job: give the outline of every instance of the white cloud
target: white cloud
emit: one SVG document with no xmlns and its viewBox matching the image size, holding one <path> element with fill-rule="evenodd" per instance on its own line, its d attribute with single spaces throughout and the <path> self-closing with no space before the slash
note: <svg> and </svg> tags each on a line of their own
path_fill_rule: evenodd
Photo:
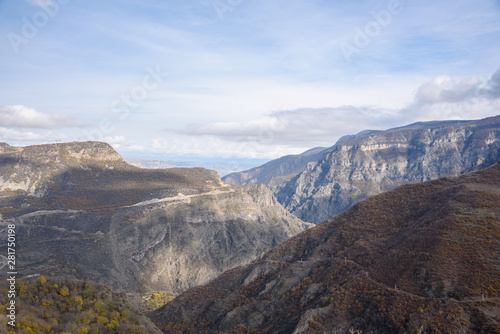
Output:
<svg viewBox="0 0 500 334">
<path fill-rule="evenodd" d="M 124 152 L 143 152 L 148 150 L 144 147 L 144 146 L 136 144 L 136 142 L 132 140 L 127 140 L 125 136 L 117 135 L 113 136 L 106 136 L 101 140 L 109 144 L 116 150 L 118 150 Z"/>
<path fill-rule="evenodd" d="M 433 80 L 420 86 L 417 92 L 415 99 L 417 103 L 429 103 L 429 104 L 445 102 L 459 102 L 474 97 L 481 83 L 478 76 L 472 76 L 457 82 L 452 77 L 445 75 L 437 77 Z"/>
<path fill-rule="evenodd" d="M 500 68 L 491 77 L 487 82 L 482 82 L 476 74 L 458 81 L 447 75 L 441 75 L 428 82 L 421 85 L 418 90 L 415 97 L 415 103 L 426 104 L 453 103 L 465 102 L 475 98 L 495 99 L 500 98 Z"/>
<path fill-rule="evenodd" d="M 500 110 L 500 99 L 495 100 L 483 98 L 471 98 L 471 99 L 458 103 L 444 103 L 424 105 L 421 106 L 415 105 L 402 112 L 402 119 L 407 120 L 406 123 L 409 123 L 419 121 L 442 120 L 468 120 L 486 118 L 486 117 L 498 115 Z"/>
<path fill-rule="evenodd" d="M 67 115 L 50 115 L 39 112 L 32 108 L 21 105 L 8 106 L 0 107 L 0 126 L 7 127 L 32 128 L 47 129 L 70 127 L 78 127 L 83 125 L 77 121 L 72 117 Z"/>
<path fill-rule="evenodd" d="M 161 150 L 166 148 L 167 146 L 168 148 L 168 143 L 165 139 L 161 138 L 154 138 L 153 140 L 152 138 L 152 143 L 151 147 L 155 150 Z"/>
<path fill-rule="evenodd" d="M 484 97 L 496 99 L 500 98 L 500 69 L 499 69 L 492 75 L 491 79 L 487 82 L 485 86 L 478 91 L 478 95 Z"/>
<path fill-rule="evenodd" d="M 214 122 L 191 125 L 175 133 L 186 136 L 203 137 L 205 141 L 213 141 L 214 147 L 223 143 L 230 142 L 241 146 L 244 142 L 255 149 L 266 147 L 271 150 L 278 147 L 293 149 L 333 145 L 338 138 L 344 135 L 353 134 L 363 130 L 373 129 L 384 130 L 392 127 L 401 126 L 420 121 L 463 119 L 479 119 L 499 114 L 500 106 L 500 71 L 497 71 L 486 84 L 476 76 L 471 76 L 464 79 L 457 80 L 449 76 L 440 76 L 421 85 L 417 90 L 414 99 L 403 108 L 398 109 L 376 106 L 358 106 L 352 105 L 329 108 L 304 108 L 272 112 L 263 117 L 244 122 Z M 162 142 L 158 140 L 153 143 L 153 147 L 161 147 Z"/>
<path fill-rule="evenodd" d="M 150 153 L 161 154 L 167 154 L 173 156 L 190 156 L 246 159 L 274 159 L 289 154 L 297 154 L 302 152 L 309 148 L 308 146 L 294 146 L 277 144 L 272 146 L 256 141 L 243 141 L 239 142 L 224 138 L 219 138 L 215 136 L 208 136 L 201 138 L 182 136 L 176 136 L 165 138 L 155 138 L 145 150 Z"/>
<path fill-rule="evenodd" d="M 410 121 L 440 120 L 455 119 L 478 119 L 499 114 L 500 106 L 500 70 L 497 70 L 488 81 L 484 82 L 480 80 L 478 76 L 474 75 L 464 79 L 458 80 L 446 75 L 439 76 L 430 81 L 423 84 L 418 88 L 414 101 L 401 111 L 402 119 Z"/>
<path fill-rule="evenodd" d="M 306 147 L 310 145 L 321 146 L 330 146 L 342 135 L 354 133 L 364 129 L 383 128 L 398 125 L 395 111 L 371 107 L 346 106 L 334 108 L 306 108 L 274 112 L 263 118 L 245 122 L 217 122 L 190 126 L 179 133 L 190 136 L 211 136 L 239 142 L 250 142 L 262 145 L 278 145 Z"/>
<path fill-rule="evenodd" d="M 108 136 L 103 139 L 103 140 L 111 145 L 119 145 L 123 144 L 127 142 L 126 138 L 124 136 L 120 136 L 116 135 L 117 136 Z"/>
<path fill-rule="evenodd" d="M 37 133 L 32 131 L 20 130 L 21 131 L 8 128 L 0 127 L 0 141 L 9 143 L 20 142 L 24 143 L 27 142 L 55 142 L 56 140 L 63 139 L 60 135 L 56 135 L 49 131 L 42 133 Z"/>
</svg>

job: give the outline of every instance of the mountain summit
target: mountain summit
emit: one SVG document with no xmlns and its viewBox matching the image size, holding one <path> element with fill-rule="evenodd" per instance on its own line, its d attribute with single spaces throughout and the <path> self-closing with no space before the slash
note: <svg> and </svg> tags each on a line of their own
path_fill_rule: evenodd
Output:
<svg viewBox="0 0 500 334">
<path fill-rule="evenodd" d="M 19 191 L 27 193 L 31 195 L 40 195 L 47 189 L 48 183 L 52 176 L 63 173 L 71 168 L 90 168 L 92 167 L 106 169 L 130 169 L 130 166 L 123 159 L 109 144 L 100 142 L 74 142 L 66 143 L 28 146 L 26 147 L 13 147 L 6 143 L 0 143 L 0 193 L 7 190 L 11 192 Z"/>
</svg>

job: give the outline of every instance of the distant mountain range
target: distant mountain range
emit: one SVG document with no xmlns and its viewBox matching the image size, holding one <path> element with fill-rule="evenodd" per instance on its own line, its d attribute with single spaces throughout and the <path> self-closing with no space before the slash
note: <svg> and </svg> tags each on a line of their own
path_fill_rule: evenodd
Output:
<svg viewBox="0 0 500 334">
<path fill-rule="evenodd" d="M 226 182 L 237 184 L 251 184 L 262 183 L 271 188 L 279 201 L 288 210 L 303 220 L 317 224 L 344 211 L 356 203 L 368 197 L 394 188 L 405 183 L 420 182 L 439 178 L 445 176 L 455 176 L 490 166 L 500 160 L 500 116 L 475 121 L 450 121 L 417 123 L 402 127 L 383 131 L 366 131 L 353 136 L 344 137 L 333 146 L 326 149 L 315 149 L 296 156 L 288 156 L 270 162 L 262 166 L 243 172 L 231 174 L 223 178 Z"/>
<path fill-rule="evenodd" d="M 151 318 L 164 333 L 384 333 L 500 333 L 500 181 L 500 164 L 487 169 L 458 177 L 406 185 L 363 201 L 345 212 L 279 245 L 251 264 L 230 270 L 208 284 L 188 291 L 152 314 Z M 436 146 L 449 146 L 451 136 L 459 132 L 468 133 L 467 128 L 457 132 L 455 123 L 452 129 L 429 130 L 418 125 L 406 130 L 423 129 L 419 142 L 427 138 L 429 150 Z M 385 140 L 400 138 L 400 145 L 406 145 L 408 137 L 395 130 L 392 137 L 384 133 Z M 368 139 L 357 142 L 351 142 L 338 148 L 348 154 L 352 145 L 359 145 L 358 152 Z M 471 137 L 471 146 L 482 146 L 484 138 Z M 392 149 L 387 155 L 398 156 L 400 150 Z M 442 132 L 441 140 L 436 142 L 434 132 Z M 480 145 L 475 144 L 473 139 L 481 140 Z M 452 170 L 458 172 L 459 166 Z"/>
<path fill-rule="evenodd" d="M 4 143 L 0 145 L 0 249 L 7 249 L 7 226 L 15 223 L 18 248 L 17 269 L 22 276 L 42 274 L 97 281 L 123 291 L 162 291 L 175 294 L 208 281 L 228 269 L 251 261 L 272 247 L 306 229 L 309 225 L 287 212 L 264 186 L 234 186 L 223 183 L 216 172 L 200 168 L 142 169 L 130 165 L 107 144 L 96 142 L 76 143 L 14 147 Z"/>
<path fill-rule="evenodd" d="M 167 161 L 151 159 L 129 158 L 124 158 L 125 161 L 131 165 L 141 168 L 150 169 L 175 168 L 178 167 L 200 167 L 217 171 L 222 176 L 241 171 L 255 166 L 259 164 L 259 160 L 252 161 L 236 160 L 232 161 L 228 159 L 221 159 L 217 162 L 197 161 L 179 161 L 169 160 Z"/>
<path fill-rule="evenodd" d="M 301 154 L 285 156 L 269 162 L 261 166 L 250 169 L 246 171 L 232 173 L 223 177 L 223 181 L 233 184 L 245 185 L 256 184 L 263 184 L 271 188 L 288 181 L 307 168 L 308 163 L 320 160 L 324 154 L 330 152 L 339 144 L 346 141 L 379 132 L 375 130 L 366 130 L 354 135 L 349 135 L 340 138 L 334 146 L 329 148 L 319 147 L 308 150 Z"/>
<path fill-rule="evenodd" d="M 223 177 L 224 182 L 242 185 L 259 184 L 263 184 L 271 188 L 289 180 L 304 170 L 309 162 L 318 161 L 331 148 L 317 147 L 319 148 L 314 148 L 302 153 L 303 154 L 285 156 L 275 160 L 273 160 L 261 166 L 253 168 L 247 171 L 231 173 Z"/>
</svg>

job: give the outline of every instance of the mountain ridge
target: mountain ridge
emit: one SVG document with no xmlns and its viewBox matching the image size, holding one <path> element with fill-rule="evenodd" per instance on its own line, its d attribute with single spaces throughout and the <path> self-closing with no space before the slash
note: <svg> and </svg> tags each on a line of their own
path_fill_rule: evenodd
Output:
<svg viewBox="0 0 500 334">
<path fill-rule="evenodd" d="M 344 136 L 339 139 L 336 144 L 331 147 L 326 148 L 322 147 L 318 147 L 310 149 L 300 154 L 294 155 L 287 155 L 271 161 L 263 165 L 246 171 L 233 173 L 226 175 L 221 179 L 225 182 L 240 185 L 259 184 L 263 184 L 273 189 L 282 183 L 288 181 L 301 172 L 306 168 L 308 163 L 317 161 L 325 154 L 334 150 L 336 146 L 342 142 L 378 132 L 377 130 L 364 130 L 357 134 Z"/>
<path fill-rule="evenodd" d="M 328 152 L 328 148 L 314 148 L 297 155 L 288 155 L 269 162 L 259 167 L 253 168 L 247 171 L 228 174 L 222 178 L 224 182 L 241 185 L 256 184 L 264 184 L 271 187 L 289 179 L 301 171 L 308 162 L 318 160 L 324 153 Z"/>
<path fill-rule="evenodd" d="M 306 221 L 318 223 L 342 212 L 361 200 L 373 195 L 392 189 L 404 183 L 425 181 L 447 176 L 455 176 L 490 166 L 500 159 L 500 116 L 475 121 L 417 123 L 401 128 L 395 128 L 342 142 L 316 162 L 309 163 L 306 169 L 289 181 L 273 188 L 273 192 L 286 209 Z"/>
<path fill-rule="evenodd" d="M 230 270 L 204 286 L 189 290 L 162 308 L 152 313 L 151 318 L 164 333 L 193 333 L 206 332 L 229 333 L 323 333 L 328 330 L 338 334 L 356 331 L 378 333 L 500 333 L 500 261 L 496 253 L 500 246 L 500 166 L 497 162 L 493 167 L 461 176 L 405 185 L 363 201 L 343 213 L 296 236 L 272 249 L 251 264 Z"/>
<path fill-rule="evenodd" d="M 262 186 L 243 187 L 225 184 L 216 172 L 200 168 L 180 168 L 149 170 L 130 166 L 107 144 L 94 142 L 33 146 L 23 148 L 1 145 L 0 160 L 0 172 L 2 184 L 0 200 L 0 235 L 6 235 L 8 224 L 15 224 L 19 247 L 18 264 L 19 270 L 25 276 L 47 273 L 75 279 L 91 280 L 109 285 L 116 289 L 135 291 L 163 291 L 174 294 L 203 283 L 234 266 L 249 262 L 270 248 L 307 228 L 309 224 L 303 222 L 283 209 L 269 190 Z M 2 242 L 0 247 L 5 248 L 6 244 Z"/>
<path fill-rule="evenodd" d="M 18 191 L 27 193 L 31 195 L 42 195 L 46 188 L 47 184 L 45 180 L 49 179 L 51 175 L 58 174 L 70 168 L 89 168 L 93 167 L 107 169 L 132 169 L 133 167 L 127 164 L 121 156 L 107 143 L 88 141 L 90 142 L 78 142 L 36 145 L 21 147 L 15 147 L 5 143 L 0 143 L 0 162 L 2 177 L 0 180 L 0 193 L 8 189 L 12 192 Z"/>
</svg>

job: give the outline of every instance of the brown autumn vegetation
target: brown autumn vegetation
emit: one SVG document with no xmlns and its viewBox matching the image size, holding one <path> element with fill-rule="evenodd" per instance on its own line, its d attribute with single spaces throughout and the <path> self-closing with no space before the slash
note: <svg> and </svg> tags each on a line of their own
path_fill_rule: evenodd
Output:
<svg viewBox="0 0 500 334">
<path fill-rule="evenodd" d="M 0 174 L 13 185 L 0 190 L 0 214 L 6 219 L 38 210 L 85 210 L 100 214 L 108 214 L 120 207 L 134 204 L 148 199 L 175 196 L 180 192 L 187 194 L 209 191 L 222 185 L 219 176 L 216 172 L 200 168 L 177 168 L 153 170 L 141 169 L 127 164 L 119 154 L 108 144 L 97 142 L 77 142 L 67 143 L 29 146 L 21 148 L 14 148 L 2 142 L 0 146 Z"/>
<path fill-rule="evenodd" d="M 58 209 L 67 210 L 83 210 L 100 214 L 108 214 L 120 207 L 131 205 L 149 199 L 175 196 L 180 192 L 186 195 L 194 193 L 206 192 L 220 186 L 220 180 L 217 173 L 200 168 L 176 168 L 165 170 L 144 170 L 130 166 L 113 169 L 102 169 L 91 164 L 83 166 L 71 168 L 47 178 L 44 182 L 46 188 L 44 197 L 26 196 L 23 192 L 11 193 L 0 201 L 0 213 L 6 219 L 36 210 Z"/>
<path fill-rule="evenodd" d="M 351 330 L 368 333 L 500 333 L 500 186 L 500 164 L 485 170 L 455 178 L 446 178 L 430 182 L 406 185 L 384 194 L 365 200 L 346 212 L 279 245 L 251 264 L 231 270 L 204 286 L 189 290 L 164 307 L 151 314 L 151 318 L 164 333 L 292 333 L 299 326 L 303 333 L 347 333 Z"/>
</svg>

